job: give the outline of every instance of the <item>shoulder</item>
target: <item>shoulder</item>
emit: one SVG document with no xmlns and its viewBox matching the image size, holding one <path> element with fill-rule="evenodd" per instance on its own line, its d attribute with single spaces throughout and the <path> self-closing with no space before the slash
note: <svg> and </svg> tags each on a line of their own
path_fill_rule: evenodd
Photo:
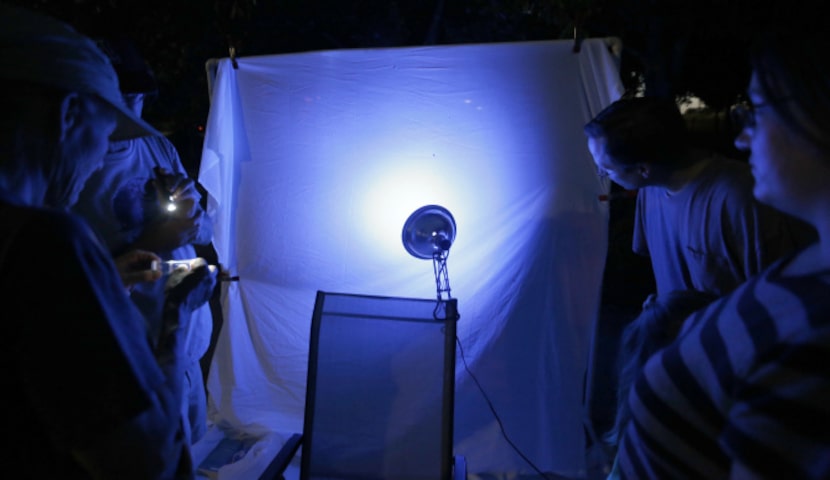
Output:
<svg viewBox="0 0 830 480">
<path fill-rule="evenodd" d="M 13 207 L 5 206 L 0 215 L 2 234 L 6 239 L 6 248 L 9 259 L 12 263 L 20 261 L 27 262 L 35 261 L 39 264 L 60 266 L 65 269 L 76 263 L 73 259 L 89 264 L 93 263 L 108 267 L 111 262 L 107 252 L 84 220 L 78 216 L 61 210 L 26 207 Z"/>
<path fill-rule="evenodd" d="M 752 197 L 752 190 L 754 183 L 754 179 L 752 175 L 751 168 L 748 163 L 718 155 L 714 155 L 701 176 L 702 180 L 706 183 L 714 187 L 740 194 L 746 197 Z"/>
<path fill-rule="evenodd" d="M 53 233 L 55 236 L 54 240 L 63 241 L 70 245 L 89 245 L 96 248 L 101 246 L 100 245 L 87 222 L 79 216 L 63 211 L 44 211 L 38 225 L 48 231 L 44 233 Z"/>
<path fill-rule="evenodd" d="M 5 209 L 0 210 L 0 273 L 3 285 L 17 292 L 36 289 L 49 301 L 32 303 L 14 293 L 7 306 L 11 311 L 22 312 L 43 321 L 31 324 L 30 328 L 39 328 L 46 322 L 51 322 L 49 329 L 56 333 L 70 325 L 55 326 L 55 321 L 64 318 L 80 319 L 75 323 L 70 322 L 73 330 L 56 337 L 76 335 L 82 330 L 90 332 L 89 341 L 95 336 L 108 331 L 110 335 L 142 338 L 143 323 L 132 308 L 110 254 L 80 217 L 58 210 L 24 208 L 15 210 L 16 221 L 13 225 L 8 223 Z M 35 338 L 39 332 L 33 330 L 32 334 Z"/>
<path fill-rule="evenodd" d="M 21 233 L 26 234 L 32 233 L 46 235 L 45 240 L 57 242 L 88 234 L 90 229 L 85 222 L 79 217 L 62 210 L 21 206 L 11 206 L 7 205 L 2 207 L 2 219 L 4 228 L 11 228 Z"/>
<path fill-rule="evenodd" d="M 147 135 L 149 136 L 140 137 L 143 142 L 150 145 L 154 145 L 159 146 L 165 148 L 175 149 L 174 144 L 166 137 L 162 135 Z"/>
<path fill-rule="evenodd" d="M 641 208 L 647 204 L 651 199 L 659 195 L 664 195 L 666 190 L 662 187 L 652 186 L 646 186 L 638 189 L 636 199 L 636 207 Z"/>
<path fill-rule="evenodd" d="M 752 218 L 756 215 L 749 213 L 763 208 L 754 196 L 754 178 L 751 171 L 751 167 L 745 162 L 721 156 L 715 155 L 696 180 L 696 185 L 692 193 L 692 199 L 699 206 L 702 202 L 708 212 L 720 212 L 737 218 L 748 215 Z"/>
<path fill-rule="evenodd" d="M 142 153 L 143 156 L 153 159 L 156 164 L 180 173 L 183 171 L 179 154 L 177 149 L 171 140 L 166 137 L 158 135 L 141 137 Z"/>
<path fill-rule="evenodd" d="M 150 136 L 142 137 L 142 142 L 146 148 L 156 152 L 164 153 L 165 155 L 178 156 L 178 152 L 174 144 L 166 137 L 159 135 L 152 135 Z"/>
</svg>

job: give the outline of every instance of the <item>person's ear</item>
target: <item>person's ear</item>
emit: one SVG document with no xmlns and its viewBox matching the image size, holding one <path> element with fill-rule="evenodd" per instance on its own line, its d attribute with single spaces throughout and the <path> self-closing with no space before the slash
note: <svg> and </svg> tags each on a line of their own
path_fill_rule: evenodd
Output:
<svg viewBox="0 0 830 480">
<path fill-rule="evenodd" d="M 78 125 L 81 121 L 82 113 L 82 100 L 80 95 L 74 91 L 66 94 L 61 98 L 59 106 L 60 121 L 59 126 L 59 135 L 60 141 L 64 141 L 67 137 Z"/>
</svg>

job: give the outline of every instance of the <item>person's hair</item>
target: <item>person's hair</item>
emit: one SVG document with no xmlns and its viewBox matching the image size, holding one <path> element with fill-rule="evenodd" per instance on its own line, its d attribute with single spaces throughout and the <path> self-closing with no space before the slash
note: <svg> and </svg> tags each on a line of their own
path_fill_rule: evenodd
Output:
<svg viewBox="0 0 830 480">
<path fill-rule="evenodd" d="M 751 62 L 764 98 L 789 127 L 817 147 L 830 151 L 830 64 L 820 53 L 830 50 L 830 42 L 823 26 L 806 21 L 791 28 L 774 28 L 766 29 L 756 37 L 751 52 Z"/>
<path fill-rule="evenodd" d="M 684 160 L 683 155 L 689 147 L 689 136 L 685 122 L 675 101 L 669 98 L 657 97 L 631 97 L 617 100 L 603 110 L 584 126 L 584 133 L 591 138 L 601 138 L 605 140 L 606 153 L 616 162 L 625 165 L 633 165 L 639 163 L 647 163 L 663 165 L 673 165 Z"/>
</svg>

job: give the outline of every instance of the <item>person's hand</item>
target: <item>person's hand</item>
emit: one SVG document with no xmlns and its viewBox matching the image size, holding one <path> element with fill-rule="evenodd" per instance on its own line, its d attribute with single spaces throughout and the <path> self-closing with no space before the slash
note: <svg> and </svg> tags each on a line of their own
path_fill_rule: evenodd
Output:
<svg viewBox="0 0 830 480">
<path fill-rule="evenodd" d="M 174 174 L 168 170 L 157 167 L 153 170 L 157 176 L 151 182 L 156 194 L 160 216 L 154 221 L 146 225 L 139 236 L 132 244 L 136 247 L 158 252 L 168 252 L 185 245 L 204 243 L 205 232 L 212 232 L 211 224 L 200 204 L 201 195 L 198 190 L 194 181 L 181 174 Z"/>
<path fill-rule="evenodd" d="M 201 196 L 193 180 L 183 175 L 174 173 L 159 167 L 153 168 L 157 178 L 151 180 L 156 189 L 157 198 L 160 208 L 168 215 L 172 218 L 191 218 L 198 214 L 201 210 L 199 203 Z"/>
<path fill-rule="evenodd" d="M 156 359 L 163 368 L 172 368 L 184 354 L 186 342 L 186 336 L 193 311 L 208 301 L 212 295 L 216 282 L 217 270 L 215 266 L 209 265 L 203 258 L 194 258 L 189 265 L 179 267 L 170 274 L 166 281 L 164 291 L 165 296 L 161 331 L 155 349 Z"/>
<path fill-rule="evenodd" d="M 153 262 L 161 262 L 160 257 L 150 251 L 140 250 L 131 250 L 114 258 L 114 262 L 123 284 L 128 289 L 138 283 L 157 281 L 162 275 L 161 270 L 153 270 L 151 267 Z"/>
<path fill-rule="evenodd" d="M 165 294 L 165 302 L 168 306 L 183 307 L 191 311 L 196 309 L 209 300 L 216 284 L 217 268 L 207 263 L 203 258 L 196 258 L 191 260 L 188 266 L 179 267 L 171 273 L 166 281 L 164 290 Z"/>
</svg>

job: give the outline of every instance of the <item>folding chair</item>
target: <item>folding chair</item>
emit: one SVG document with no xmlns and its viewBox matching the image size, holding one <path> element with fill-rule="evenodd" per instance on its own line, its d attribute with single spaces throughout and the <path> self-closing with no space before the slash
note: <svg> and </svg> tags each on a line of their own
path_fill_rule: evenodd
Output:
<svg viewBox="0 0 830 480">
<path fill-rule="evenodd" d="M 311 325 L 304 424 L 302 434 L 296 434 L 287 442 L 260 479 L 267 480 L 279 478 L 299 448 L 301 453 L 300 480 L 336 479 L 431 480 L 466 479 L 466 464 L 464 456 L 453 456 L 453 418 L 455 375 L 456 299 L 444 301 L 321 292 L 317 294 Z"/>
</svg>

